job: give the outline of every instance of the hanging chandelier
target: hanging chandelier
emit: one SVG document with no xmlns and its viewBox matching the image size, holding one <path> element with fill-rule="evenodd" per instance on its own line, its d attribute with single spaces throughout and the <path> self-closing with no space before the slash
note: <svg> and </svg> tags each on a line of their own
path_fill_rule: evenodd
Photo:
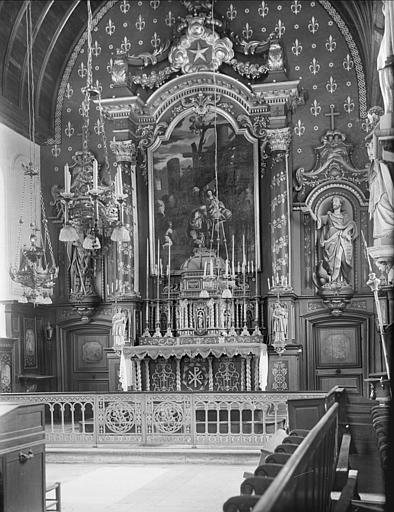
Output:
<svg viewBox="0 0 394 512">
<path fill-rule="evenodd" d="M 54 257 L 41 189 L 40 171 L 37 161 L 40 157 L 36 155 L 35 132 L 35 98 L 32 49 L 33 44 L 31 6 L 31 2 L 28 2 L 26 13 L 27 59 L 28 63 L 27 70 L 27 85 L 30 151 L 28 164 L 22 164 L 24 175 L 21 205 L 21 214 L 19 222 L 17 242 L 17 255 L 15 265 L 10 267 L 10 278 L 23 287 L 23 294 L 19 302 L 38 304 L 50 304 L 58 272 Z M 28 190 L 30 207 L 29 240 L 27 244 L 22 245 L 25 209 L 25 202 L 26 190 Z"/>
<path fill-rule="evenodd" d="M 82 130 L 82 150 L 75 153 L 72 165 L 66 163 L 64 167 L 64 192 L 60 193 L 64 207 L 64 223 L 59 235 L 59 240 L 63 242 L 80 243 L 84 249 L 91 252 L 92 256 L 97 255 L 102 247 L 102 242 L 110 240 L 117 242 L 130 242 L 130 234 L 124 224 L 123 217 L 124 204 L 127 194 L 123 194 L 122 173 L 121 165 L 118 165 L 114 182 L 110 178 L 108 153 L 103 110 L 101 100 L 101 87 L 98 81 L 93 83 L 92 48 L 92 31 L 93 27 L 91 6 L 89 0 L 87 0 L 88 17 L 87 32 L 87 76 L 86 85 L 82 88 L 83 96 L 80 111 L 83 119 Z M 94 128 L 97 134 L 101 135 L 104 154 L 104 167 L 100 169 L 96 157 L 89 147 L 89 128 L 92 103 L 100 115 Z M 104 171 L 107 175 L 109 182 L 105 183 L 103 177 Z"/>
</svg>

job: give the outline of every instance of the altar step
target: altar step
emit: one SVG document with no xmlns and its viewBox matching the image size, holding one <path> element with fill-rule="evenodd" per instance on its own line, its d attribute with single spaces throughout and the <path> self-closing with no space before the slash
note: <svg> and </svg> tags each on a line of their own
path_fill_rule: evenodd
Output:
<svg viewBox="0 0 394 512">
<path fill-rule="evenodd" d="M 253 467 L 259 459 L 260 453 L 258 448 L 231 448 L 226 447 L 220 448 L 143 447 L 129 448 L 122 446 L 111 445 L 111 447 L 99 447 L 95 448 L 78 446 L 56 447 L 46 446 L 46 461 L 49 463 L 83 463 L 134 464 L 172 464 L 239 464 L 249 464 Z"/>
</svg>

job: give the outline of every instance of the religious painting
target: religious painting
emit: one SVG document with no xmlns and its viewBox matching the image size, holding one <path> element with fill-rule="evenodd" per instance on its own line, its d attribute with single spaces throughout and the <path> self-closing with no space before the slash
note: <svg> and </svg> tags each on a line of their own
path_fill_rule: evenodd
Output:
<svg viewBox="0 0 394 512">
<path fill-rule="evenodd" d="M 223 260 L 234 261 L 235 270 L 245 259 L 256 264 L 259 260 L 258 196 L 257 143 L 247 139 L 244 133 L 237 133 L 228 120 L 218 114 L 209 111 L 205 115 L 189 114 L 178 122 L 172 132 L 155 143 L 149 157 L 150 173 L 150 196 L 152 217 L 150 226 L 151 236 L 152 263 L 163 260 L 163 274 L 167 269 L 169 256 L 171 261 L 171 272 L 178 271 L 190 256 L 208 251 L 220 256 Z"/>
<path fill-rule="evenodd" d="M 23 349 L 23 353 L 24 369 L 34 369 L 38 367 L 37 354 L 36 326 L 34 318 L 24 318 L 24 332 Z"/>
<path fill-rule="evenodd" d="M 353 366 L 354 367 L 361 366 L 360 342 L 357 329 L 353 327 L 343 327 L 333 328 L 322 328 L 318 330 L 317 345 L 317 367 L 335 367 L 333 368 Z"/>
</svg>

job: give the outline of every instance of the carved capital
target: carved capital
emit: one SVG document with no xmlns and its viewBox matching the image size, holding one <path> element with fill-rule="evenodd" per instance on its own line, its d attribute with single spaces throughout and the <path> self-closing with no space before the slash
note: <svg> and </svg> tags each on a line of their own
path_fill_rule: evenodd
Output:
<svg viewBox="0 0 394 512">
<path fill-rule="evenodd" d="M 278 129 L 267 129 L 267 137 L 271 147 L 271 151 L 277 151 L 288 152 L 290 147 L 291 139 L 291 131 L 289 127 Z"/>
<path fill-rule="evenodd" d="M 115 155 L 117 162 L 127 162 L 134 163 L 136 154 L 136 147 L 134 142 L 130 140 L 124 141 L 111 141 L 110 144 L 111 149 Z"/>
</svg>

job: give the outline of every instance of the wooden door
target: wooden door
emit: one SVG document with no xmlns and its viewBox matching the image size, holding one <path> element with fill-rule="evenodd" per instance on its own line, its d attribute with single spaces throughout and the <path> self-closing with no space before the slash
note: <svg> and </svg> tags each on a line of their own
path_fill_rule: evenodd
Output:
<svg viewBox="0 0 394 512">
<path fill-rule="evenodd" d="M 366 325 L 364 321 L 340 320 L 334 320 L 315 325 L 313 340 L 313 378 L 316 390 L 328 391 L 336 385 L 352 389 L 354 392 L 362 394 L 365 386 L 364 379 L 367 375 L 367 350 L 366 346 L 367 338 Z"/>
<path fill-rule="evenodd" d="M 70 387 L 71 391 L 90 391 L 109 392 L 109 383 L 107 357 L 104 349 L 110 347 L 110 337 L 109 330 L 88 328 L 88 330 L 78 330 L 70 333 L 69 353 L 70 383 Z"/>
</svg>

